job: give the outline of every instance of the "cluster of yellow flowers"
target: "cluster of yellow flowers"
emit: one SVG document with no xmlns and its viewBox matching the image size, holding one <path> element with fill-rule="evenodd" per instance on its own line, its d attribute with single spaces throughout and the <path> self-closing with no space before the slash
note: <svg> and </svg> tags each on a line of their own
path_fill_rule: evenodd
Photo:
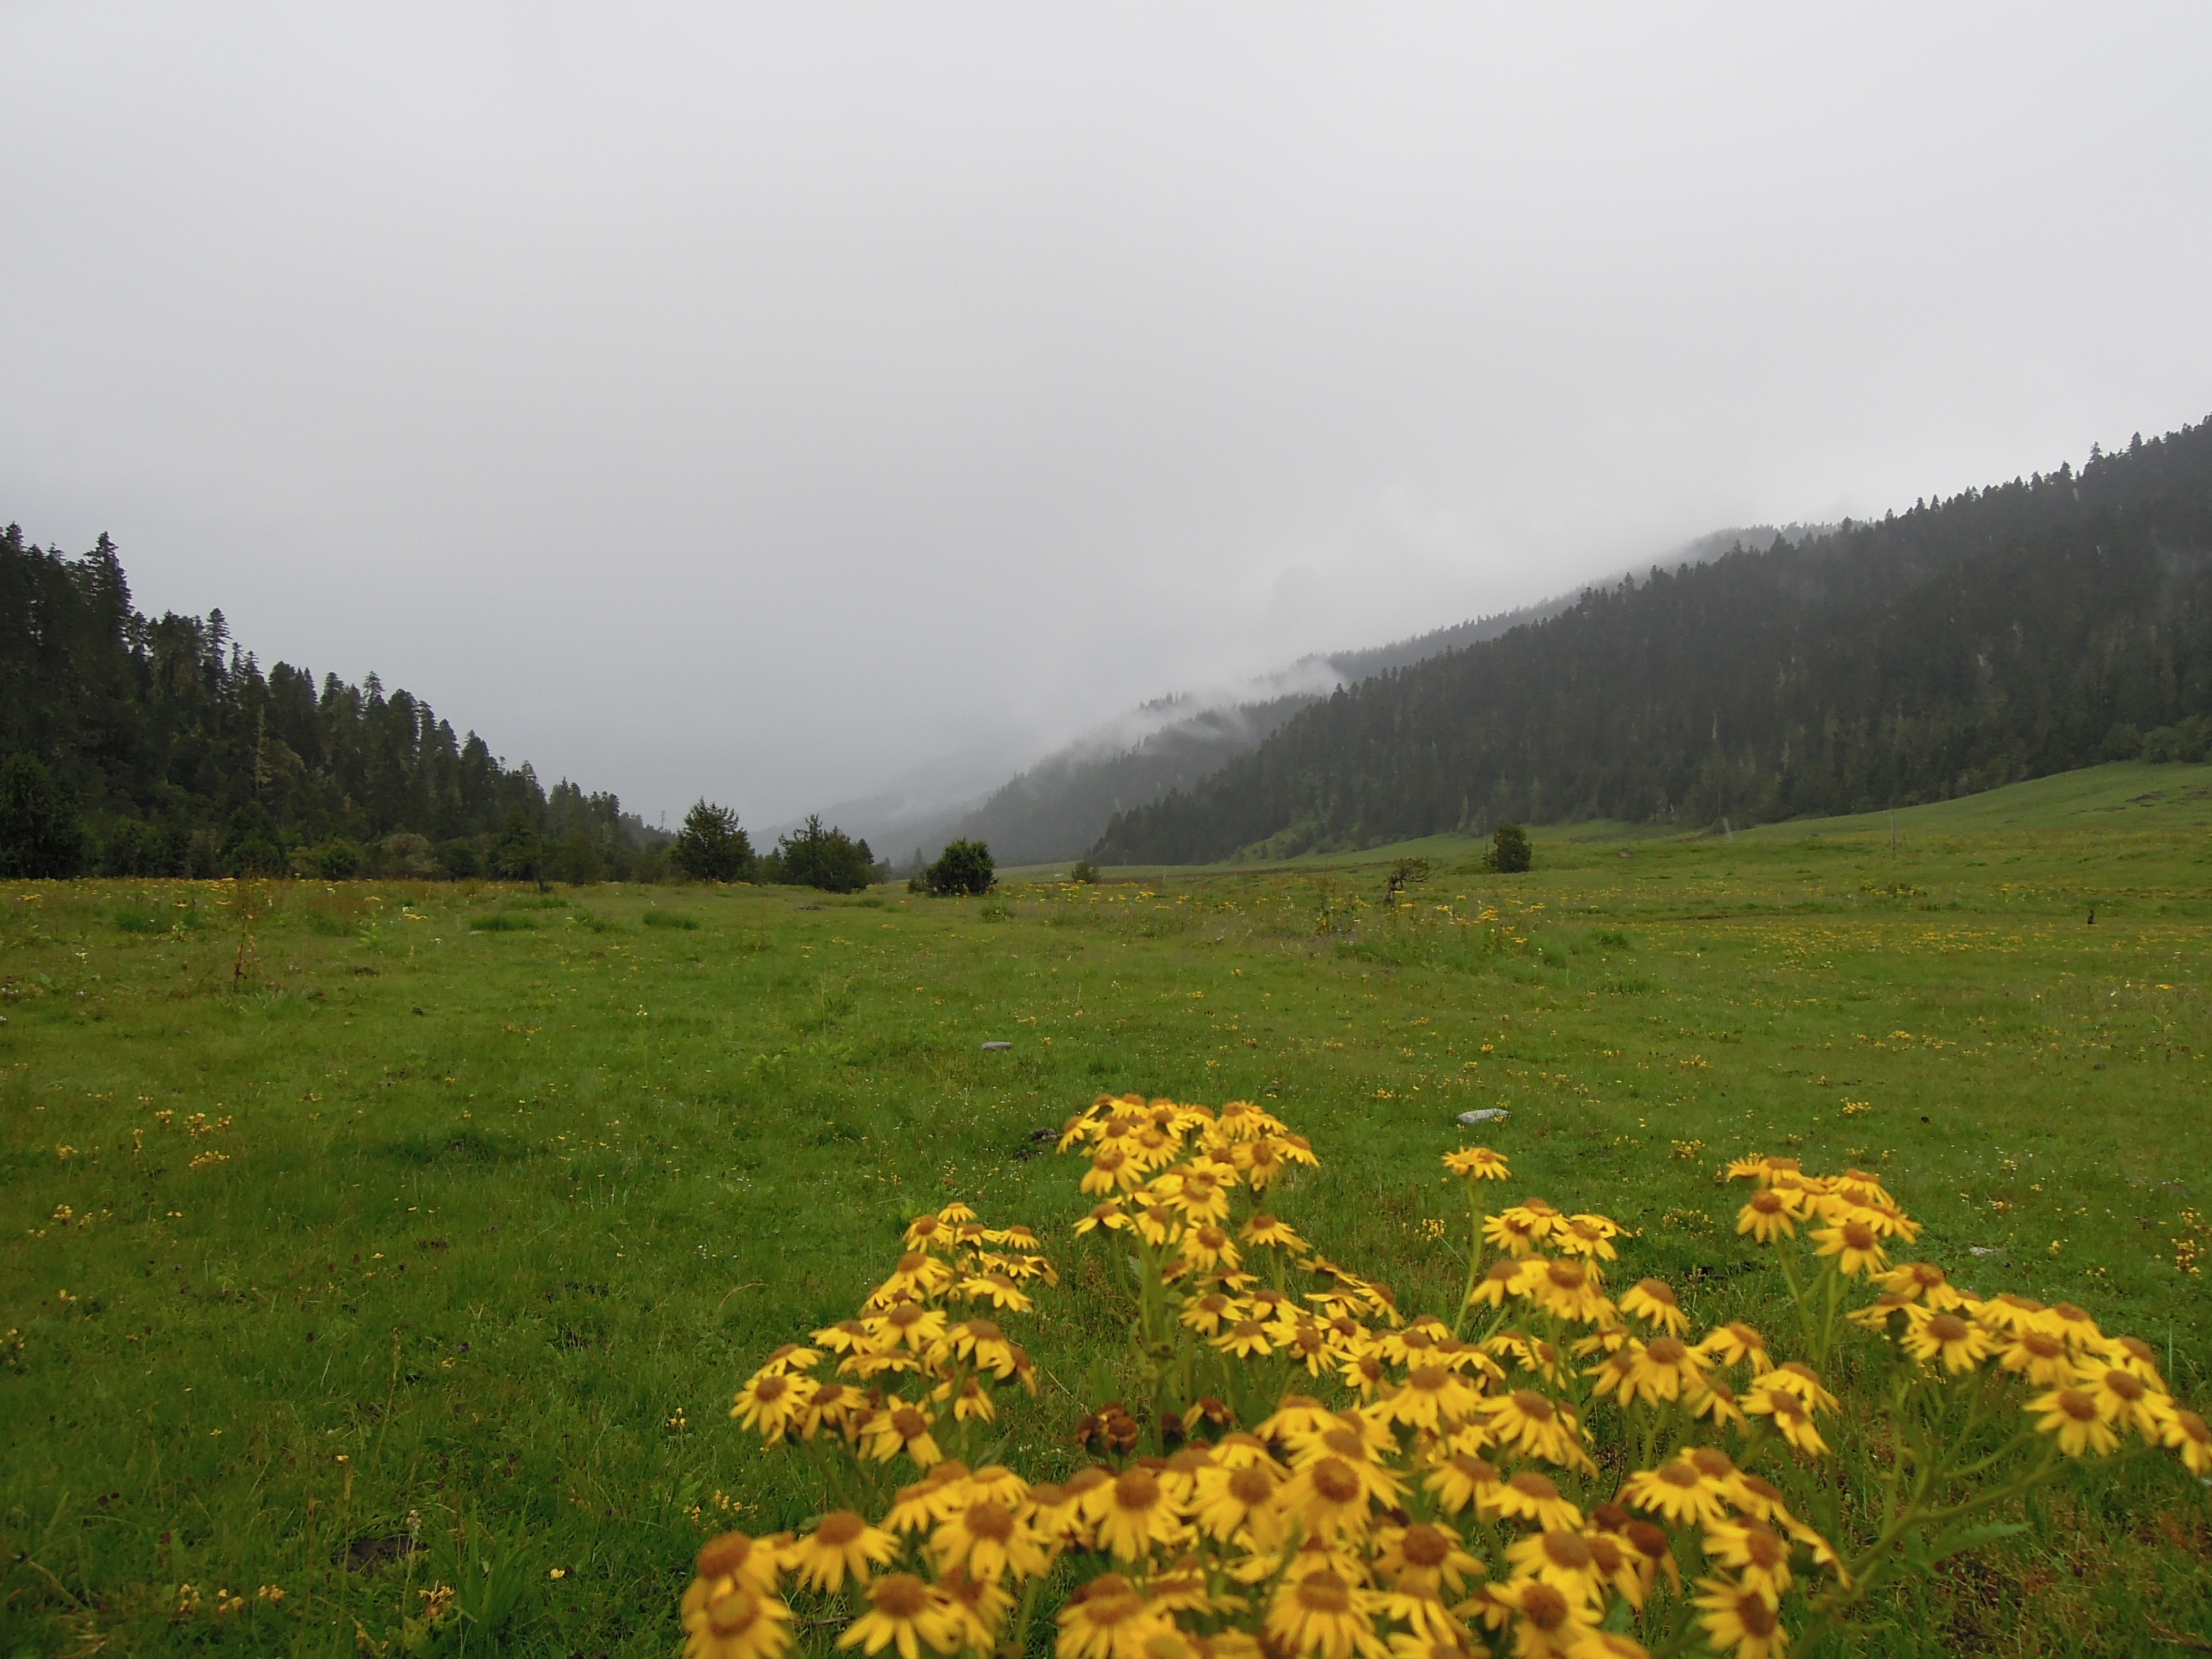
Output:
<svg viewBox="0 0 2212 1659">
<path fill-rule="evenodd" d="M 1060 1146 L 1088 1161 L 1081 1186 L 1097 1200 L 1075 1231 L 1131 1251 L 1139 1287 L 1121 1400 L 1093 1400 L 1083 1435 L 1105 1458 L 1051 1483 L 975 1459 L 1001 1382 L 1035 1387 L 1030 1359 L 993 1316 L 1029 1311 L 1030 1287 L 1054 1276 L 1026 1229 L 988 1230 L 959 1205 L 913 1223 L 899 1266 L 853 1319 L 773 1353 L 738 1393 L 732 1415 L 771 1443 L 790 1439 L 812 1455 L 836 1506 L 804 1534 L 709 1541 L 683 1602 L 687 1659 L 779 1659 L 793 1642 L 793 1597 L 864 1654 L 1019 1656 L 1037 1615 L 1055 1620 L 1057 1659 L 1477 1659 L 1499 1643 L 1520 1659 L 1624 1659 L 1693 1647 L 1759 1659 L 1786 1650 L 1785 1598 L 1823 1626 L 1898 1565 L 1907 1534 L 1952 1523 L 2047 1474 L 2049 1458 L 2014 1485 L 1953 1503 L 1942 1480 L 1965 1473 L 1954 1447 L 1899 1431 L 1878 1537 L 1850 1561 L 1796 1511 L 1835 1504 L 1802 1475 L 1839 1403 L 1810 1364 L 1776 1358 L 1759 1330 L 1732 1322 L 1695 1339 L 1674 1291 L 1659 1279 L 1610 1287 L 1626 1233 L 1613 1219 L 1527 1198 L 1488 1214 L 1480 1194 L 1510 1172 L 1503 1157 L 1476 1146 L 1444 1158 L 1469 1194 L 1467 1287 L 1453 1318 L 1402 1313 L 1390 1288 L 1331 1262 L 1262 1203 L 1314 1151 L 1262 1108 L 1103 1097 L 1067 1124 Z M 2098 1337 L 2085 1316 L 2008 1297 L 1972 1302 L 1925 1265 L 1889 1269 L 1887 1245 L 1917 1231 L 1872 1176 L 1812 1177 L 1784 1161 L 1749 1160 L 1732 1170 L 1759 1183 L 1738 1231 L 1817 1246 L 1810 1280 L 1781 1258 L 1812 1346 L 1825 1358 L 1844 1285 L 1881 1273 L 1881 1299 L 1848 1316 L 1865 1333 L 1889 1330 L 1905 1381 L 1893 1411 L 1986 1364 L 2050 1390 L 2032 1403 L 2056 1453 L 2109 1452 L 2118 1428 L 2179 1446 L 2193 1469 L 2203 1462 L 2203 1423 L 2172 1406 L 2142 1344 Z M 837 1382 L 811 1376 L 834 1353 Z"/>
<path fill-rule="evenodd" d="M 1985 1371 L 2021 1381 L 2032 1395 L 2023 1403 L 2036 1431 L 2052 1437 L 2058 1454 L 2075 1458 L 2113 1454 L 2130 1433 L 2144 1445 L 2172 1449 L 2194 1475 L 2212 1474 L 2212 1431 L 2203 1417 L 2173 1402 L 2149 1345 L 2136 1336 L 2107 1336 L 2087 1311 L 2067 1302 L 2051 1305 L 2008 1292 L 1982 1298 L 1952 1285 L 1942 1267 L 1923 1261 L 1891 1265 L 1889 1244 L 1916 1238 L 1919 1228 L 1900 1212 L 1875 1176 L 1854 1170 L 1838 1178 L 1808 1175 L 1791 1159 L 1759 1158 L 1737 1160 L 1724 1171 L 1729 1178 L 1753 1180 L 1758 1188 L 1739 1214 L 1738 1231 L 1765 1243 L 1795 1238 L 1800 1226 L 1843 1278 L 1863 1278 L 1881 1294 L 1844 1316 L 1855 1325 L 1886 1334 L 1934 1376 L 1955 1380 Z"/>
</svg>

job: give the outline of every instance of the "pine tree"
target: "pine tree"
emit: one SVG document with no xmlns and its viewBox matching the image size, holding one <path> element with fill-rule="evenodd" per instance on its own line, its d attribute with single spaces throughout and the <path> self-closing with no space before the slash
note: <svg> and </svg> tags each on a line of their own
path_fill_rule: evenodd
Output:
<svg viewBox="0 0 2212 1659">
<path fill-rule="evenodd" d="M 701 798 L 687 815 L 672 849 L 672 855 L 682 872 L 692 880 L 725 882 L 750 880 L 754 873 L 755 855 L 748 833 L 739 824 L 736 811 Z"/>
</svg>

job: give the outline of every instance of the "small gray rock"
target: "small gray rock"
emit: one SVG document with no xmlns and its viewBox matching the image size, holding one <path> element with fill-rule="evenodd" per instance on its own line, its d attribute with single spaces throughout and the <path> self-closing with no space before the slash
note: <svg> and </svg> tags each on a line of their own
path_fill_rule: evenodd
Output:
<svg viewBox="0 0 2212 1659">
<path fill-rule="evenodd" d="M 1510 1115 L 1507 1108 L 1489 1108 L 1473 1110 L 1461 1114 L 1456 1121 L 1462 1127 L 1473 1127 L 1489 1122 L 1505 1120 Z"/>
<path fill-rule="evenodd" d="M 983 1051 L 989 1052 L 1009 1050 L 1013 1047 L 1012 1042 L 1003 1041 L 984 1042 L 981 1046 Z"/>
</svg>

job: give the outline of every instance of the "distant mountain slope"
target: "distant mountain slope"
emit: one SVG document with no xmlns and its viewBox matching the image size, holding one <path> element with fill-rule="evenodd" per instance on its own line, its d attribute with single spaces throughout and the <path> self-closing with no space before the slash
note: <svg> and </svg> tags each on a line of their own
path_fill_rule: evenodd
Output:
<svg viewBox="0 0 2212 1659">
<path fill-rule="evenodd" d="M 1510 821 L 1602 817 L 1682 822 L 1748 821 L 1944 798 L 2127 752 L 2131 733 L 2212 714 L 2212 420 L 2087 463 L 1815 536 L 1590 592 L 1555 617 L 1370 678 L 1297 714 L 1262 744 L 1202 783 L 1115 817 L 1093 852 L 1107 862 L 1185 862 L 1374 842 Z"/>
<path fill-rule="evenodd" d="M 1096 841 L 1113 817 L 1193 787 L 1262 741 L 1286 720 L 1335 688 L 1505 634 L 1514 628 L 1555 616 L 1577 602 L 1575 595 L 1565 595 L 1382 646 L 1306 658 L 1261 684 L 1277 694 L 1231 704 L 1191 704 L 1184 698 L 1164 699 L 1049 755 L 967 809 L 912 818 L 884 847 L 908 844 L 932 854 L 945 841 L 961 836 L 986 840 L 1001 863 L 1020 865 L 1074 857 Z M 1723 552 L 1746 534 L 1775 534 L 1771 526 L 1715 532 L 1677 549 L 1670 562 L 1698 562 Z"/>
</svg>

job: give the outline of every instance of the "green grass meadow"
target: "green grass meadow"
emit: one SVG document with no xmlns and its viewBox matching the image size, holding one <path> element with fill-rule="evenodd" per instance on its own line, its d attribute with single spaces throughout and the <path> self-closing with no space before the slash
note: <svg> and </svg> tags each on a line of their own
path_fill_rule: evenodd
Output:
<svg viewBox="0 0 2212 1659">
<path fill-rule="evenodd" d="M 1042 1395 L 1009 1418 L 1010 1459 L 1033 1474 L 1072 1465 L 1082 1376 L 1125 1338 L 1103 1253 L 1075 1248 L 1076 1169 L 1050 1146 L 1062 1120 L 1099 1091 L 1270 1102 L 1324 1160 L 1274 1206 L 1331 1256 L 1390 1281 L 1406 1308 L 1451 1309 L 1464 1200 L 1437 1157 L 1475 1139 L 1510 1155 L 1516 1194 L 1606 1211 L 1637 1231 L 1622 1267 L 1672 1278 L 1698 1323 L 1776 1313 L 1716 1168 L 1748 1152 L 1873 1168 L 1927 1228 L 1921 1250 L 1971 1287 L 2075 1301 L 2166 1353 L 2177 1395 L 2212 1402 L 2212 1310 L 2199 1273 L 2211 1206 L 2212 767 L 2117 765 L 1899 813 L 1686 838 L 1614 824 L 1536 830 L 1534 872 L 1492 877 L 1464 838 L 1269 867 L 1121 871 L 1097 887 L 1016 879 L 981 901 L 745 888 L 518 890 L 471 884 L 33 883 L 0 894 L 0 1653 L 422 1651 L 422 1602 L 459 1526 L 526 1575 L 504 1650 L 552 1656 L 668 1654 L 692 1554 L 707 1534 L 795 1526 L 819 1507 L 812 1467 L 796 1451 L 761 1456 L 726 1419 L 731 1394 L 764 1350 L 850 1313 L 895 1256 L 906 1220 L 955 1198 L 1044 1235 L 1063 1279 L 1015 1329 L 1039 1360 Z M 1863 1653 L 2151 1654 L 2212 1649 L 2212 1534 L 2206 1489 L 2164 1457 L 2051 1490 L 2025 1536 L 1947 1564 L 1936 1592 L 1899 1601 Z M 1413 853 L 1437 861 L 1431 878 L 1387 908 L 1382 861 Z M 1471 1135 L 1455 1115 L 1491 1105 L 1511 1115 Z"/>
</svg>

